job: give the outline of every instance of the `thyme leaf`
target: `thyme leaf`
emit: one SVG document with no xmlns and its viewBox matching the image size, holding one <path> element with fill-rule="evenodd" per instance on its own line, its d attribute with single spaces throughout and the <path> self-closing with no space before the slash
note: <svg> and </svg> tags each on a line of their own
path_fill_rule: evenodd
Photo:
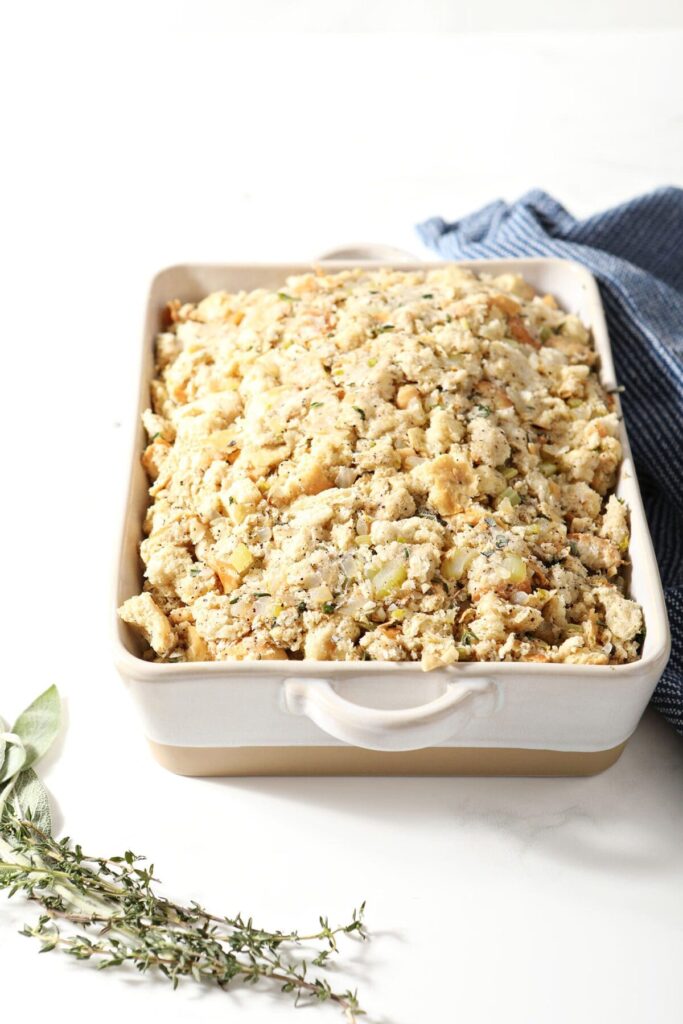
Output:
<svg viewBox="0 0 683 1024">
<path fill-rule="evenodd" d="M 24 927 L 22 934 L 40 941 L 40 952 L 61 951 L 80 961 L 93 961 L 99 969 L 135 967 L 143 973 L 161 972 L 176 988 L 180 981 L 214 984 L 223 989 L 236 979 L 251 983 L 260 982 L 297 998 L 336 1004 L 350 1024 L 363 1016 L 356 991 L 334 989 L 325 975 L 311 976 L 301 952 L 313 946 L 312 965 L 325 972 L 330 957 L 339 952 L 338 939 L 343 935 L 365 940 L 364 903 L 354 910 L 348 923 L 334 926 L 323 916 L 312 933 L 263 929 L 242 915 L 228 916 L 213 913 L 195 902 L 178 903 L 159 892 L 153 866 L 129 850 L 114 856 L 90 855 L 70 839 L 52 837 L 48 797 L 34 770 L 25 768 L 26 760 L 36 761 L 48 748 L 60 728 L 60 702 L 54 686 L 24 712 L 10 733 L 0 718 L 0 866 L 0 888 L 10 896 L 19 893 L 42 909 L 37 921 Z M 7 759 L 14 747 L 24 752 L 24 759 Z"/>
</svg>

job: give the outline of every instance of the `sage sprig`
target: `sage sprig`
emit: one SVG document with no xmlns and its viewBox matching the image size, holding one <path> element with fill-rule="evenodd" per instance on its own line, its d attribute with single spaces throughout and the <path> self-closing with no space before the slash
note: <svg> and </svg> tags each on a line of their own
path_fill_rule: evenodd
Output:
<svg viewBox="0 0 683 1024">
<path fill-rule="evenodd" d="M 237 979 L 249 984 L 264 981 L 294 995 L 297 1001 L 305 998 L 336 1004 L 351 1023 L 362 1015 L 356 992 L 335 990 L 323 973 L 330 957 L 338 952 L 338 938 L 343 935 L 366 939 L 362 904 L 348 923 L 333 928 L 323 916 L 312 934 L 264 930 L 240 914 L 231 917 L 216 915 L 193 901 L 184 906 L 159 893 L 153 867 L 130 851 L 110 857 L 88 855 L 68 838 L 53 838 L 47 794 L 33 768 L 57 735 L 60 725 L 60 705 L 57 690 L 52 686 L 21 714 L 10 731 L 0 718 L 0 886 L 10 897 L 20 893 L 43 909 L 35 924 L 25 926 L 22 934 L 39 939 L 42 952 L 60 950 L 81 961 L 95 961 L 100 969 L 134 966 L 141 972 L 159 971 L 176 986 L 184 978 L 225 988 Z"/>
<path fill-rule="evenodd" d="M 49 834 L 52 829 L 50 810 L 47 794 L 32 767 L 49 749 L 57 735 L 61 725 L 61 707 L 57 688 L 53 685 L 43 692 L 17 719 L 10 731 L 2 718 L 0 718 L 0 810 L 4 807 L 10 796 L 18 814 L 22 815 Z"/>
</svg>

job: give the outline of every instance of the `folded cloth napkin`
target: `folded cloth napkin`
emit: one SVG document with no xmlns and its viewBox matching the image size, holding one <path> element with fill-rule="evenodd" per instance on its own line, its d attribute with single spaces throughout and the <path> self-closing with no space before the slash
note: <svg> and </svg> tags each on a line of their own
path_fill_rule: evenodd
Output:
<svg viewBox="0 0 683 1024">
<path fill-rule="evenodd" d="M 683 735 L 683 189 L 665 187 L 580 221 L 545 191 L 532 190 L 511 205 L 499 200 L 451 224 L 434 217 L 417 227 L 422 240 L 446 259 L 546 256 L 570 258 L 584 264 L 598 279 L 607 317 L 618 379 L 625 387 L 622 402 L 639 480 L 664 585 L 672 635 L 672 656 L 653 697 L 653 704 Z"/>
</svg>

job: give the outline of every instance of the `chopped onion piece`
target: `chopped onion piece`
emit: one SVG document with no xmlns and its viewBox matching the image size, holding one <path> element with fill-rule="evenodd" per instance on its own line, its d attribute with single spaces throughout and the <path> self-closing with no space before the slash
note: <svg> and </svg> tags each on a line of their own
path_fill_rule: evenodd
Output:
<svg viewBox="0 0 683 1024">
<path fill-rule="evenodd" d="M 441 574 L 446 580 L 453 581 L 457 581 L 461 579 L 477 553 L 467 548 L 455 548 L 446 556 L 441 565 Z"/>
</svg>

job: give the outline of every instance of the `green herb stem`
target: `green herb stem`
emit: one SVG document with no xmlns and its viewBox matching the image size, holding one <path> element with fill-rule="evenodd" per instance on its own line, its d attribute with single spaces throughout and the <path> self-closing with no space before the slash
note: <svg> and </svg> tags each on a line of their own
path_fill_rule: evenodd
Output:
<svg viewBox="0 0 683 1024">
<path fill-rule="evenodd" d="M 184 976 L 199 982 L 210 981 L 224 989 L 236 977 L 250 983 L 260 980 L 281 985 L 283 991 L 337 1004 L 349 1022 L 357 1021 L 363 1012 L 355 992 L 334 990 L 325 977 L 307 977 L 309 966 L 300 954 L 315 943 L 312 965 L 324 969 L 329 956 L 338 952 L 337 938 L 343 934 L 365 939 L 362 905 L 347 924 L 331 927 L 326 917 L 320 918 L 320 930 L 306 934 L 263 930 L 239 915 L 232 917 L 217 916 L 195 902 L 185 906 L 166 899 L 155 890 L 154 868 L 140 866 L 141 859 L 128 851 L 121 857 L 96 857 L 87 855 L 67 839 L 57 841 L 30 821 L 20 820 L 6 805 L 0 825 L 0 886 L 12 895 L 19 891 L 44 909 L 36 925 L 25 928 L 23 934 L 40 939 L 42 952 L 59 949 L 79 960 L 97 959 L 100 969 L 131 963 L 143 972 L 155 967 L 176 986 Z"/>
</svg>

